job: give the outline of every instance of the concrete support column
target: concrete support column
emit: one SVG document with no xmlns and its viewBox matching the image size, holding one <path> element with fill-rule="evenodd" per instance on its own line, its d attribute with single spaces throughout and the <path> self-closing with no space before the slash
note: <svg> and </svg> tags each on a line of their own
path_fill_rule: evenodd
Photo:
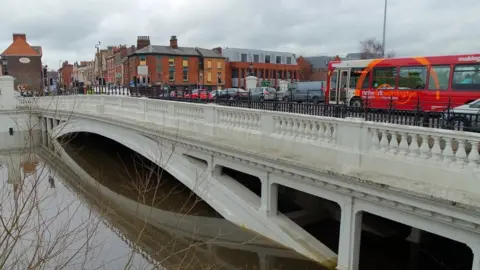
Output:
<svg viewBox="0 0 480 270">
<path fill-rule="evenodd" d="M 337 265 L 337 270 L 358 270 L 359 264 L 360 247 L 361 239 L 362 216 L 362 212 L 354 209 L 355 198 L 349 197 L 341 206 L 341 215 L 340 234 Z"/>
<path fill-rule="evenodd" d="M 261 203 L 260 210 L 264 212 L 268 215 L 272 215 L 273 216 L 277 215 L 278 207 L 278 185 L 274 183 L 271 183 L 270 178 L 270 173 L 267 173 L 266 177 L 262 177 L 261 182 Z"/>
<path fill-rule="evenodd" d="M 259 269 L 262 270 L 268 270 L 273 269 L 274 264 L 273 263 L 272 257 L 271 257 L 265 253 L 261 253 L 260 255 L 259 253 L 259 267 L 260 265 Z"/>
<path fill-rule="evenodd" d="M 471 249 L 473 253 L 473 257 L 472 270 L 480 270 L 480 244 L 478 244 L 474 246 L 470 246 Z"/>
<path fill-rule="evenodd" d="M 45 116 L 40 118 L 41 125 L 42 139 L 42 143 L 43 145 L 47 146 L 48 142 L 47 125 Z"/>
<path fill-rule="evenodd" d="M 47 137 L 47 146 L 50 147 L 52 146 L 51 137 L 51 133 L 53 129 L 53 120 L 50 118 L 46 118 L 47 134 L 46 133 Z"/>
</svg>

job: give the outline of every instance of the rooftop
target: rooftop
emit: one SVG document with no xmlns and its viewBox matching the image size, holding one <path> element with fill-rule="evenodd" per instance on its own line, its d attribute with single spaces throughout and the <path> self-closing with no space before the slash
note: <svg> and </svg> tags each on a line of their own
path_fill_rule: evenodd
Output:
<svg viewBox="0 0 480 270">
<path fill-rule="evenodd" d="M 136 55 L 149 54 L 175 55 L 182 56 L 200 56 L 198 52 L 192 47 L 181 47 L 173 48 L 169 46 L 151 45 L 148 46 L 132 53 L 128 56 Z"/>
<path fill-rule="evenodd" d="M 223 56 L 217 52 L 211 49 L 197 48 L 196 49 L 197 51 L 201 56 L 211 58 L 224 58 L 224 56 Z"/>
<path fill-rule="evenodd" d="M 18 34 L 14 33 L 13 36 L 13 41 L 11 45 L 5 50 L 4 50 L 2 54 L 9 56 L 42 56 L 41 47 L 37 46 L 32 47 L 27 41 L 26 38 L 26 34 Z"/>
</svg>

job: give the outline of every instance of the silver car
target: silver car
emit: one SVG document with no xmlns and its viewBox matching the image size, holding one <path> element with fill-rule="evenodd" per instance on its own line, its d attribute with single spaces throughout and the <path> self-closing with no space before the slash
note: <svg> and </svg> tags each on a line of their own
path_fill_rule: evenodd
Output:
<svg viewBox="0 0 480 270">
<path fill-rule="evenodd" d="M 276 99 L 276 96 L 277 94 L 275 89 L 270 87 L 258 87 L 252 89 L 250 95 L 251 93 L 251 97 L 252 101 L 272 101 Z"/>
<path fill-rule="evenodd" d="M 480 131 L 480 98 L 472 102 L 455 107 L 449 110 L 443 112 L 442 117 L 442 127 L 445 128 L 457 130 L 474 131 L 476 132 Z"/>
</svg>

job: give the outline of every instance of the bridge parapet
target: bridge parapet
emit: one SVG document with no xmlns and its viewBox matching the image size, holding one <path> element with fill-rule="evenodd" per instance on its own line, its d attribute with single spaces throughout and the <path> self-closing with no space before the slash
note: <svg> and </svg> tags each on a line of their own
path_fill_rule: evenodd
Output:
<svg viewBox="0 0 480 270">
<path fill-rule="evenodd" d="M 247 154 L 256 159 L 267 159 L 271 162 L 279 162 L 288 166 L 295 166 L 310 172 L 321 172 L 340 176 L 347 179 L 432 198 L 447 200 L 472 206 L 480 206 L 479 171 L 479 151 L 480 134 L 364 121 L 363 119 L 351 118 L 342 119 L 269 111 L 227 107 L 210 104 L 197 104 L 160 100 L 111 96 L 64 96 L 64 97 L 40 97 L 35 105 L 40 111 L 69 113 L 76 117 L 83 115 L 123 122 L 127 125 L 140 128 L 153 127 L 164 132 L 176 132 L 180 140 L 196 140 L 226 146 L 235 151 Z"/>
</svg>

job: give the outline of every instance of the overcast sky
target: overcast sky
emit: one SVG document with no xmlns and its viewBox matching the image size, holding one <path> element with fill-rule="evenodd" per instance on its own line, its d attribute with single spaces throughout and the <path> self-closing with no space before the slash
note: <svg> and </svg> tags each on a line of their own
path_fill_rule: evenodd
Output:
<svg viewBox="0 0 480 270">
<path fill-rule="evenodd" d="M 26 33 L 29 44 L 43 46 L 44 60 L 50 67 L 58 68 L 59 60 L 79 61 L 93 59 L 96 44 L 99 40 L 103 46 L 122 44 L 135 44 L 137 35 L 150 36 L 152 44 L 167 45 L 170 35 L 177 35 L 179 46 L 252 48 L 294 52 L 298 55 L 333 55 L 359 51 L 359 40 L 372 37 L 382 40 L 382 32 L 384 0 L 182 0 L 3 0 L 0 28 L 0 47 L 5 48 L 10 44 L 13 32 Z M 480 10 L 480 0 L 389 0 L 386 44 L 387 50 L 394 50 L 398 56 L 451 54 L 480 52 L 480 31 L 478 15 Z"/>
</svg>

